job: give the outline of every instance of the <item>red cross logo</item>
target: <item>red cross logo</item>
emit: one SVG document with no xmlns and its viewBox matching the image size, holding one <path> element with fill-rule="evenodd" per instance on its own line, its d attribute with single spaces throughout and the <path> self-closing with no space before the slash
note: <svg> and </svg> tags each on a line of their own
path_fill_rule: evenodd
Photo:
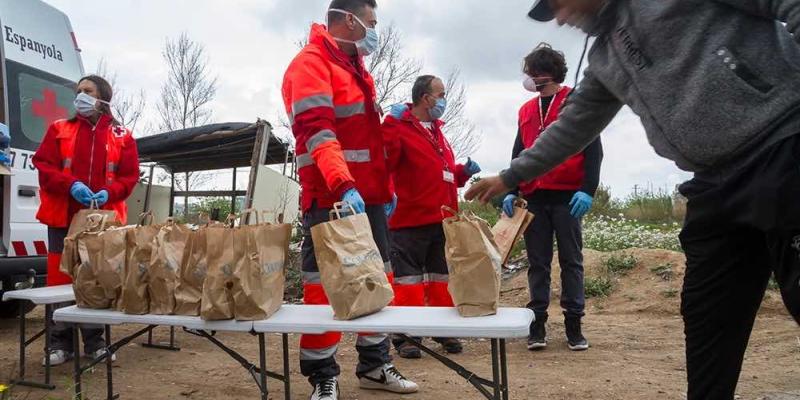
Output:
<svg viewBox="0 0 800 400">
<path fill-rule="evenodd" d="M 67 116 L 68 110 L 62 107 L 57 103 L 56 94 L 52 89 L 44 89 L 42 93 L 42 100 L 33 100 L 31 107 L 33 115 L 44 120 L 46 126 L 49 126 L 53 122 L 59 119 L 65 118 Z"/>
</svg>

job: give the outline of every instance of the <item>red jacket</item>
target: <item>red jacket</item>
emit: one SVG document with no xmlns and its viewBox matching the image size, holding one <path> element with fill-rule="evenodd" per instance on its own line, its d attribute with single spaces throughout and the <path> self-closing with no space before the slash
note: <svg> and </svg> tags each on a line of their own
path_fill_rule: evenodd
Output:
<svg viewBox="0 0 800 400">
<path fill-rule="evenodd" d="M 454 155 L 450 145 L 440 129 L 444 123 L 439 120 L 433 121 L 433 132 L 422 126 L 419 121 L 411 112 L 411 104 L 400 120 L 388 115 L 383 124 L 383 133 L 385 137 L 389 168 L 392 173 L 392 181 L 398 200 L 397 207 L 389 222 L 391 229 L 396 229 L 441 223 L 443 219 L 441 208 L 444 204 L 458 211 L 458 200 L 457 189 L 464 186 L 469 178 L 461 164 L 456 164 Z"/>
<path fill-rule="evenodd" d="M 53 226 L 61 228 L 67 227 L 73 216 L 77 211 L 85 207 L 73 199 L 70 193 L 71 186 L 77 181 L 83 182 L 95 193 L 101 190 L 108 190 L 109 200 L 103 209 L 111 209 L 115 203 L 124 202 L 131 194 L 139 178 L 139 163 L 136 142 L 127 131 L 121 150 L 120 159 L 117 168 L 115 180 L 109 184 L 107 180 L 107 171 L 108 163 L 106 158 L 108 137 L 105 133 L 113 129 L 110 116 L 102 115 L 94 127 L 89 121 L 79 116 L 74 122 L 68 120 L 65 124 L 79 124 L 73 155 L 70 165 L 71 174 L 64 173 L 64 157 L 61 153 L 61 147 L 57 123 L 51 124 L 33 158 L 33 163 L 37 170 L 41 190 L 69 200 L 64 226 Z"/>
<path fill-rule="evenodd" d="M 523 104 L 519 112 L 519 127 L 525 149 L 535 146 L 536 140 L 546 127 L 558 119 L 559 112 L 571 89 L 565 86 L 555 95 L 548 109 L 546 117 L 540 114 L 539 103 L 539 96 Z M 582 152 L 569 159 L 546 174 L 532 181 L 521 184 L 519 188 L 523 195 L 528 195 L 538 189 L 555 190 L 579 190 L 582 186 L 584 178 L 584 153 Z M 545 123 L 542 126 L 542 117 Z"/>
<path fill-rule="evenodd" d="M 342 51 L 323 25 L 313 24 L 311 30 L 309 42 L 292 61 L 285 73 L 282 90 L 286 111 L 289 116 L 296 141 L 297 165 L 302 190 L 301 199 L 302 210 L 306 211 L 314 204 L 323 208 L 328 208 L 341 199 L 343 192 L 355 187 L 368 205 L 386 204 L 391 199 L 385 162 L 385 152 L 373 79 L 365 68 L 362 57 L 350 57 Z"/>
</svg>

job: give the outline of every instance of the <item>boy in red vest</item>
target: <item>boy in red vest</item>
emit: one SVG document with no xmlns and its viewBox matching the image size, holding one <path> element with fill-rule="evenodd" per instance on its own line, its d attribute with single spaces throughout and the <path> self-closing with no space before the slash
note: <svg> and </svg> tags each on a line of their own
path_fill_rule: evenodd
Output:
<svg viewBox="0 0 800 400">
<path fill-rule="evenodd" d="M 591 208 L 593 197 L 598 186 L 602 154 L 602 146 L 598 138 L 583 151 L 570 158 L 545 175 L 521 184 L 506 195 L 503 202 L 503 211 L 509 216 L 513 215 L 515 201 L 521 195 L 528 203 L 528 209 L 536 216 L 524 235 L 530 266 L 528 273 L 529 290 L 531 300 L 528 306 L 536 315 L 535 321 L 531 326 L 528 342 L 528 350 L 541 350 L 547 346 L 546 327 L 550 298 L 551 266 L 553 255 L 553 239 L 554 233 L 557 241 L 562 284 L 561 295 L 561 306 L 564 311 L 567 341 L 570 349 L 576 351 L 588 349 L 589 345 L 581 331 L 581 319 L 584 315 L 584 284 L 581 219 Z M 549 124 L 557 120 L 561 106 L 571 91 L 569 87 L 561 85 L 565 79 L 567 68 L 563 53 L 554 50 L 547 44 L 541 44 L 524 59 L 524 72 L 528 77 L 523 84 L 526 89 L 539 95 L 526 103 L 520 108 L 518 133 L 511 159 L 517 158 L 522 151 L 535 146 L 536 140 Z"/>
</svg>

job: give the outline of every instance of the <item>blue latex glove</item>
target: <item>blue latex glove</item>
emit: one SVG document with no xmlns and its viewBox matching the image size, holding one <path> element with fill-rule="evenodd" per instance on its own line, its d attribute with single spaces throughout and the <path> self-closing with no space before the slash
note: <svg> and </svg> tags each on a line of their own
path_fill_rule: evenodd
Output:
<svg viewBox="0 0 800 400">
<path fill-rule="evenodd" d="M 577 219 L 581 218 L 591 209 L 593 201 L 593 197 L 584 192 L 579 191 L 574 194 L 569 204 L 571 208 L 570 214 Z"/>
<path fill-rule="evenodd" d="M 2 152 L 0 152 L 0 165 L 4 165 L 5 166 L 10 167 L 10 163 L 11 161 L 9 157 L 4 153 Z"/>
<path fill-rule="evenodd" d="M 347 202 L 354 209 L 357 214 L 364 213 L 365 211 L 365 203 L 362 197 L 358 191 L 355 188 L 347 190 L 342 197 L 342 201 Z"/>
<path fill-rule="evenodd" d="M 406 104 L 402 103 L 398 103 L 390 106 L 390 115 L 397 119 L 400 119 L 404 113 L 408 110 L 408 106 Z"/>
<path fill-rule="evenodd" d="M 466 174 L 470 176 L 470 177 L 476 174 L 481 172 L 481 169 L 478 163 L 468 158 L 467 162 L 464 166 L 464 170 Z"/>
<path fill-rule="evenodd" d="M 393 197 L 391 202 L 384 204 L 384 208 L 385 214 L 389 219 L 391 217 L 396 209 L 398 200 L 396 194 L 393 194 Z"/>
<path fill-rule="evenodd" d="M 95 194 L 92 198 L 92 199 L 96 201 L 98 207 L 102 207 L 103 206 L 108 202 L 109 196 L 108 192 L 105 190 L 101 190 Z"/>
<path fill-rule="evenodd" d="M 8 148 L 10 144 L 10 140 L 11 140 L 9 131 L 7 126 L 1 123 L 0 124 L 0 150 L 2 150 Z"/>
<path fill-rule="evenodd" d="M 70 193 L 71 195 L 76 201 L 85 206 L 90 206 L 93 199 L 94 194 L 83 182 L 77 181 L 71 186 Z"/>
<path fill-rule="evenodd" d="M 513 217 L 514 213 L 514 204 L 518 196 L 513 194 L 507 194 L 504 199 L 502 205 L 503 212 L 509 217 Z"/>
</svg>

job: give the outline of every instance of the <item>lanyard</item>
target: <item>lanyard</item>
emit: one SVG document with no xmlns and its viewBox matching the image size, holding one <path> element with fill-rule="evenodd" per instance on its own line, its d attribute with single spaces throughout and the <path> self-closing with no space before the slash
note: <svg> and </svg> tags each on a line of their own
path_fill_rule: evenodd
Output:
<svg viewBox="0 0 800 400">
<path fill-rule="evenodd" d="M 554 107 L 554 103 L 556 103 L 556 99 L 560 92 L 554 94 L 551 100 L 546 113 L 543 113 L 542 109 L 543 107 L 542 98 L 541 94 L 538 98 L 539 106 L 538 110 L 540 122 L 540 133 L 544 131 L 546 127 L 545 122 L 550 116 Z"/>
<path fill-rule="evenodd" d="M 433 131 L 423 126 L 420 122 L 414 121 L 414 124 L 418 125 L 417 130 L 421 128 L 427 133 L 423 135 L 432 146 L 438 154 L 442 160 L 446 171 L 449 169 L 446 161 L 444 155 L 444 150 L 440 142 L 436 140 Z M 431 123 L 432 130 L 435 125 L 432 121 Z"/>
</svg>

